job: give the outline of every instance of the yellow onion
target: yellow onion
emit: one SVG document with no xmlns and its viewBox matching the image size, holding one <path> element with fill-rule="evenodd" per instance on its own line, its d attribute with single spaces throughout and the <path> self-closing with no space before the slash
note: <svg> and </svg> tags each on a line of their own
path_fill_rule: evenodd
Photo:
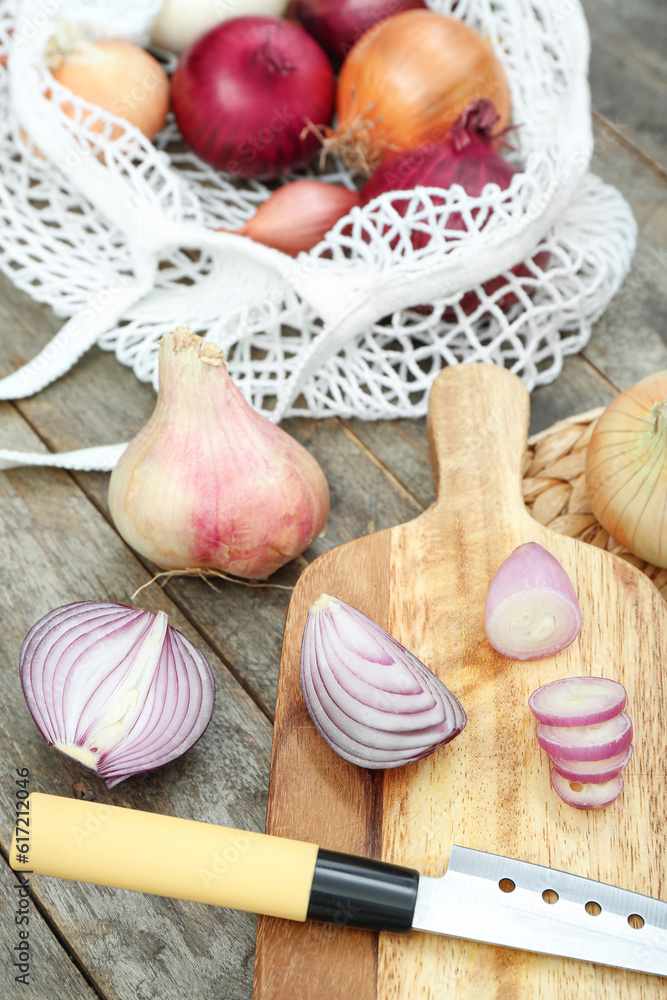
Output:
<svg viewBox="0 0 667 1000">
<path fill-rule="evenodd" d="M 348 167 L 366 174 L 371 173 L 388 157 L 399 151 L 443 140 L 464 110 L 474 101 L 485 99 L 492 101 L 499 116 L 498 128 L 501 132 L 508 123 L 510 115 L 510 91 L 505 72 L 490 43 L 465 22 L 428 10 L 415 9 L 402 12 L 385 19 L 364 34 L 351 50 L 342 66 L 336 92 L 337 129 L 324 139 L 324 146 L 342 157 Z"/>
<path fill-rule="evenodd" d="M 599 521 L 614 539 L 634 554 L 654 565 L 667 569 L 667 369 L 641 380 L 617 396 L 608 406 L 598 421 L 588 447 L 586 470 L 586 481 L 593 511 Z"/>
<path fill-rule="evenodd" d="M 163 127 L 169 107 L 170 84 L 166 72 L 155 58 L 139 46 L 123 40 L 89 41 L 67 24 L 47 44 L 45 58 L 54 78 L 74 94 L 106 111 L 126 120 L 141 130 L 151 140 Z M 74 106 L 68 102 L 63 102 L 62 109 L 70 117 L 75 117 Z M 92 132 L 103 132 L 104 123 L 96 120 L 91 127 Z M 115 125 L 110 133 L 113 139 L 118 138 L 123 131 Z M 86 111 L 83 116 L 85 120 L 90 114 Z"/>
<path fill-rule="evenodd" d="M 231 380 L 220 348 L 181 327 L 161 339 L 159 362 L 159 391 L 155 409 L 147 424 L 130 443 L 110 477 L 109 508 L 119 533 L 135 550 L 166 570 L 201 569 L 261 580 L 306 549 L 322 531 L 329 512 L 329 489 L 324 473 L 313 456 L 293 438 L 252 408 Z"/>
</svg>

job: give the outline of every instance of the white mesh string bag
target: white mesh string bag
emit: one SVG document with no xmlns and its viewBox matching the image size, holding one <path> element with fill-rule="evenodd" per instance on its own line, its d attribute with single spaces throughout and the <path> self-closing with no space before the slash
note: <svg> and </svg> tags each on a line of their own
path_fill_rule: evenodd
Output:
<svg viewBox="0 0 667 1000">
<path fill-rule="evenodd" d="M 156 0 L 0 0 L 0 57 L 1 128 L 0 155 L 0 266 L 20 288 L 67 320 L 51 344 L 23 368 L 0 381 L 0 399 L 31 396 L 70 369 L 93 343 L 111 351 L 142 380 L 156 382 L 158 339 L 181 323 L 223 347 L 232 377 L 254 407 L 276 421 L 289 416 L 388 418 L 424 415 L 431 383 L 442 366 L 472 361 L 500 364 L 519 374 L 529 389 L 557 378 L 565 355 L 579 351 L 629 269 L 637 233 L 631 211 L 619 193 L 588 171 L 593 143 L 587 74 L 589 43 L 585 18 L 577 0 L 432 0 L 434 9 L 465 20 L 490 40 L 503 63 L 511 86 L 514 129 L 510 158 L 522 167 L 507 191 L 488 184 L 479 198 L 471 198 L 459 187 L 401 192 L 406 212 L 396 212 L 394 195 L 384 195 L 340 220 L 319 245 L 295 259 L 240 236 L 217 230 L 238 228 L 271 193 L 264 183 L 233 181 L 185 150 L 172 120 L 152 145 L 134 126 L 77 98 L 54 81 L 43 61 L 44 46 L 64 16 L 93 35 L 144 40 L 159 4 Z M 4 466 L 44 462 L 78 468 L 112 468 L 123 446 L 46 457 L 0 452 Z M 359 181 L 336 162 L 325 178 L 352 187 Z M 431 237 L 424 249 L 413 249 L 411 230 L 427 227 Z M 446 223 L 452 212 L 461 213 L 467 229 L 447 231 Z M 508 283 L 488 295 L 483 285 L 501 273 Z M 472 313 L 462 296 L 473 288 L 478 304 Z M 511 270 L 523 261 L 521 278 Z"/>
</svg>

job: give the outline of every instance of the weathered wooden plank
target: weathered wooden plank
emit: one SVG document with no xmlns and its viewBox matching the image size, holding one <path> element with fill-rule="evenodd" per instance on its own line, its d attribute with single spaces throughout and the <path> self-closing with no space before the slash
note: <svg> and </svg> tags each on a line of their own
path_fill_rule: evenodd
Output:
<svg viewBox="0 0 667 1000">
<path fill-rule="evenodd" d="M 596 149 L 592 168 L 607 181 L 618 187 L 630 203 L 638 225 L 638 246 L 631 272 L 610 306 L 596 326 L 590 342 L 583 353 L 585 357 L 619 389 L 625 388 L 652 371 L 667 367 L 667 334 L 664 318 L 667 313 L 667 182 L 643 164 L 638 157 L 624 151 L 606 129 L 596 128 Z"/>
<path fill-rule="evenodd" d="M 54 936 L 33 901 L 24 894 L 29 890 L 31 876 L 26 876 L 28 889 L 21 888 L 19 881 L 5 863 L 1 861 L 0 886 L 0 949 L 4 958 L 0 972 L 0 994 L 7 998 L 25 995 L 32 1000 L 54 1000 L 54 985 L 58 987 L 58 1000 L 96 1000 L 100 995 L 93 991 Z M 14 778 L 4 769 L 4 782 L 11 787 Z M 27 933 L 27 938 L 19 938 L 20 932 Z M 27 971 L 23 959 L 27 954 Z M 21 952 L 28 943 L 27 951 Z M 18 977 L 28 976 L 22 981 Z"/>
<path fill-rule="evenodd" d="M 0 619 L 0 758 L 7 767 L 30 767 L 32 789 L 68 796 L 85 772 L 50 749 L 38 734 L 25 705 L 18 678 L 17 661 L 21 641 L 32 623 L 49 609 L 71 601 L 90 599 L 125 600 L 148 576 L 100 514 L 65 473 L 34 469 L 11 471 L 0 476 Z M 231 911 L 34 876 L 35 896 L 107 1000 L 185 996 L 204 999 L 217 994 L 221 977 L 225 979 L 225 997 L 241 1000 L 249 995 L 255 933 L 255 917 Z M 90 774 L 84 777 L 99 801 L 254 829 L 263 829 L 271 736 L 270 724 L 163 592 L 155 588 L 142 593 L 138 604 L 153 610 L 160 608 L 207 654 L 216 679 L 217 703 L 212 722 L 200 741 L 182 758 L 153 773 L 129 779 L 111 792 Z M 0 407 L 0 437 L 9 447 L 37 449 L 39 442 L 10 405 Z M 3 849 L 7 851 L 14 802 L 8 781 L 0 785 Z M 150 851 L 150 844 L 137 845 L 137 851 Z"/>
<path fill-rule="evenodd" d="M 390 422 L 388 426 L 382 423 L 370 423 L 358 420 L 345 421 L 352 432 L 373 452 L 416 498 L 424 508 L 435 501 L 435 490 L 430 470 L 425 420 L 399 420 Z M 582 407 L 591 408 L 598 405 L 606 405 L 615 393 L 588 363 L 578 356 L 565 359 L 562 372 L 555 382 L 534 390 L 531 397 L 531 417 L 530 432 L 534 433 L 565 417 L 581 411 Z M 484 410 L 480 404 L 479 420 L 484 420 Z"/>
<path fill-rule="evenodd" d="M 665 106 L 667 98 L 667 7 L 662 0 L 584 0 L 584 8 L 592 36 L 592 47 L 590 65 L 590 83 L 594 108 L 611 120 L 627 140 L 634 144 L 655 162 L 667 169 L 667 121 L 665 117 Z"/>
<path fill-rule="evenodd" d="M 131 371 L 119 365 L 114 357 L 96 349 L 89 352 L 74 370 L 36 396 L 16 404 L 52 450 L 61 450 L 113 441 L 133 436 L 151 414 L 156 397 L 150 386 L 139 384 Z M 177 579 L 169 583 L 166 589 L 191 620 L 195 619 L 207 638 L 269 715 L 273 710 L 283 628 L 289 593 L 271 588 L 253 591 L 242 585 L 215 581 L 216 592 L 199 580 Z M 339 543 L 412 518 L 421 508 L 344 430 L 338 421 L 290 420 L 283 425 L 318 458 L 330 485 L 332 501 L 331 513 L 325 535 L 314 543 L 305 555 L 308 560 Z M 0 364 L 7 371 L 45 344 L 58 322 L 1 279 L 0 288 L 7 293 L 6 304 L 0 299 L 0 331 L 7 331 L 0 342 Z M 107 474 L 83 473 L 76 478 L 106 512 Z M 290 586 L 297 579 L 301 563 L 275 574 L 274 582 Z"/>
</svg>

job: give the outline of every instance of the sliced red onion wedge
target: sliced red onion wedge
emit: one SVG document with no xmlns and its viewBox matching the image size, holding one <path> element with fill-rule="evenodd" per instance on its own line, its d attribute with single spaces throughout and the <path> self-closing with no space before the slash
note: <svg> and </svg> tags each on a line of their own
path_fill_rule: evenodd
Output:
<svg viewBox="0 0 667 1000">
<path fill-rule="evenodd" d="M 464 710 L 456 698 L 428 668 L 376 623 L 356 609 L 336 598 L 323 594 L 315 601 L 308 614 L 302 642 L 300 677 L 305 703 L 317 730 L 334 751 L 353 764 L 373 769 L 395 767 L 421 759 L 460 733 L 467 721 Z"/>
<path fill-rule="evenodd" d="M 537 726 L 537 740 L 549 756 L 571 761 L 598 761 L 607 759 L 623 752 L 632 743 L 633 729 L 631 720 L 625 712 L 621 712 L 613 718 L 601 723 L 588 726 L 556 727 L 545 726 L 539 722 Z"/>
<path fill-rule="evenodd" d="M 633 748 L 631 744 L 627 749 L 611 758 L 593 761 L 569 761 L 554 757 L 549 757 L 554 769 L 563 777 L 571 781 L 597 784 L 607 782 L 618 776 L 627 765 L 632 756 Z"/>
<path fill-rule="evenodd" d="M 54 609 L 35 624 L 27 635 L 20 652 L 20 678 L 29 711 L 46 742 L 91 771 L 100 775 L 110 789 L 133 774 L 159 767 L 180 756 L 199 739 L 211 719 L 215 697 L 214 679 L 204 655 L 169 623 L 165 612 L 154 613 L 107 602 L 82 602 Z"/>
<path fill-rule="evenodd" d="M 558 560 L 538 543 L 531 542 L 518 546 L 498 569 L 492 579 L 487 593 L 484 618 L 487 637 L 492 646 L 502 655 L 512 659 L 529 660 L 550 656 L 569 646 L 579 633 L 582 626 L 582 617 L 577 597 L 569 577 Z"/>
<path fill-rule="evenodd" d="M 596 784 L 570 781 L 553 769 L 551 773 L 552 786 L 562 800 L 578 809 L 597 809 L 605 807 L 615 800 L 623 790 L 624 784 L 623 777 L 619 775 L 608 782 Z"/>
<path fill-rule="evenodd" d="M 607 678 L 595 676 L 561 678 L 540 687 L 530 695 L 528 704 L 538 721 L 548 726 L 587 726 L 607 721 L 622 711 L 626 702 L 626 691 L 622 684 Z"/>
</svg>

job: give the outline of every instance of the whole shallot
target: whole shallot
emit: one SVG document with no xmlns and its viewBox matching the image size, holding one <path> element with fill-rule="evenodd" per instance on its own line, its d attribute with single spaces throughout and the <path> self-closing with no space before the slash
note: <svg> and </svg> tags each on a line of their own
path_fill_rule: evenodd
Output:
<svg viewBox="0 0 667 1000">
<path fill-rule="evenodd" d="M 322 531 L 329 512 L 329 491 L 326 478 L 315 458 L 297 441 L 252 408 L 230 378 L 221 349 L 181 327 L 161 339 L 159 363 L 159 391 L 156 407 L 149 421 L 129 445 L 112 473 L 109 488 L 109 507 L 116 526 L 128 545 L 166 570 L 193 569 L 210 570 L 248 578 L 265 578 L 306 549 Z"/>
<path fill-rule="evenodd" d="M 292 256 L 311 249 L 319 243 L 339 219 L 347 215 L 353 207 L 359 205 L 360 194 L 339 185 L 314 179 L 301 179 L 278 187 L 245 224 L 234 232 L 238 235 L 247 236 L 255 241 L 275 248 Z"/>
</svg>

